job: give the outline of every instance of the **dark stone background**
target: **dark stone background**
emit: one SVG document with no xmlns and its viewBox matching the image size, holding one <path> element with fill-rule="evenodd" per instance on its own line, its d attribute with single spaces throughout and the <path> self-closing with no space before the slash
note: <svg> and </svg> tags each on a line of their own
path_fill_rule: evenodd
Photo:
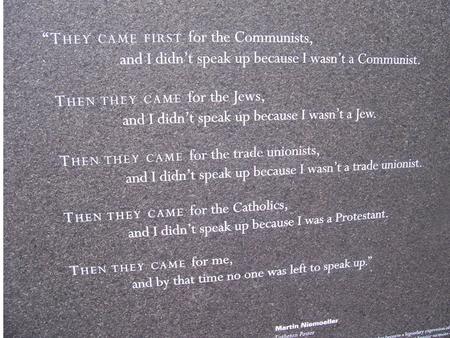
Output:
<svg viewBox="0 0 450 338">
<path fill-rule="evenodd" d="M 52 1 L 5 1 L 5 116 L 4 189 L 5 207 L 5 337 L 274 337 L 274 326 L 336 318 L 340 320 L 338 327 L 317 329 L 316 337 L 371 337 L 442 326 L 449 324 L 449 140 L 448 1 L 152 1 Z M 148 151 L 176 151 L 244 148 L 255 145 L 263 148 L 284 145 L 313 145 L 323 154 L 320 159 L 305 159 L 305 163 L 406 159 L 420 159 L 423 169 L 372 173 L 250 180 L 246 183 L 170 184 L 127 186 L 122 183 L 123 175 L 137 169 L 96 167 L 83 170 L 61 168 L 58 154 L 144 153 Z M 249 66 L 245 71 L 234 65 L 214 66 L 205 71 L 196 66 L 170 67 L 116 67 L 116 58 L 129 52 L 163 50 L 155 46 L 53 46 L 41 33 L 59 31 L 70 33 L 187 32 L 192 29 L 203 32 L 243 30 L 254 33 L 303 33 L 312 37 L 314 45 L 204 46 L 178 45 L 174 50 L 289 52 L 334 53 L 388 55 L 417 55 L 422 63 L 419 67 L 404 66 L 312 65 Z M 59 109 L 55 105 L 54 94 L 97 96 L 117 93 L 141 95 L 150 91 L 185 92 L 191 89 L 204 92 L 214 89 L 264 92 L 267 101 L 259 108 L 264 111 L 366 107 L 377 112 L 379 119 L 358 124 L 339 121 L 238 126 L 141 128 L 121 128 L 121 117 L 147 111 L 148 107 L 120 108 Z M 384 209 L 390 216 L 389 220 L 311 227 L 231 236 L 168 238 L 158 241 L 128 240 L 122 231 L 150 223 L 143 220 L 132 224 L 120 222 L 77 226 L 64 223 L 63 211 L 101 211 L 134 208 L 183 206 L 253 200 L 285 200 L 291 209 L 282 218 L 299 214 L 316 215 Z M 84 278 L 71 278 L 66 267 L 73 264 L 95 265 L 189 257 L 230 256 L 235 263 L 232 269 L 207 269 L 211 272 L 258 270 L 298 262 L 333 262 L 345 257 L 374 257 L 369 269 L 325 275 L 290 277 L 157 290 L 131 291 L 129 282 L 152 274 L 91 276 Z M 225 163 L 231 168 L 274 164 L 266 159 Z M 299 159 L 283 159 L 280 163 L 297 166 Z M 202 105 L 198 111 L 217 110 L 217 105 Z M 251 219 L 227 215 L 230 221 Z M 209 162 L 198 168 L 223 166 Z M 279 217 L 277 213 L 265 214 L 267 219 Z M 220 223 L 221 216 L 207 221 Z M 182 104 L 175 109 L 190 108 Z"/>
</svg>

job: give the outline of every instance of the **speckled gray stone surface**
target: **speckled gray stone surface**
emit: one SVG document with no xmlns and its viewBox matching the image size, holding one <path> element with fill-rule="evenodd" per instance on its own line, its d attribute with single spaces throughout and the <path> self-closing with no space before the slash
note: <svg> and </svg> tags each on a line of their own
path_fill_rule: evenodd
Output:
<svg viewBox="0 0 450 338">
<path fill-rule="evenodd" d="M 5 272 L 5 337 L 275 337 L 275 326 L 337 318 L 339 324 L 313 329 L 316 337 L 373 337 L 450 325 L 449 228 L 450 224 L 449 167 L 449 1 L 129 1 L 5 1 L 5 108 L 4 128 Z M 153 152 L 248 148 L 311 145 L 322 153 L 319 159 L 284 158 L 277 164 L 322 163 L 419 159 L 424 167 L 413 170 L 287 177 L 211 183 L 207 186 L 194 182 L 147 185 L 125 185 L 122 176 L 151 168 L 144 163 L 134 167 L 95 167 L 84 169 L 62 167 L 58 155 L 92 155 Z M 144 106 L 118 108 L 96 107 L 72 109 L 56 107 L 54 95 L 96 96 L 117 94 L 140 95 L 151 92 L 208 92 L 215 89 L 229 93 L 234 90 L 260 92 L 266 99 L 265 105 L 245 104 L 240 109 L 258 108 L 267 112 L 282 111 L 368 108 L 377 112 L 377 119 L 360 122 L 332 121 L 214 126 L 206 129 L 194 126 L 121 127 L 122 117 L 150 111 Z M 87 212 L 213 204 L 268 199 L 287 203 L 289 211 L 264 213 L 262 219 L 288 218 L 303 215 L 318 216 L 386 209 L 389 219 L 343 224 L 322 225 L 251 233 L 245 236 L 171 237 L 154 240 L 130 240 L 124 231 L 154 224 L 163 225 L 165 221 L 105 222 L 77 225 L 65 223 L 64 211 Z M 196 274 L 190 269 L 156 273 L 151 271 L 122 275 L 69 276 L 67 265 L 99 265 L 194 257 L 231 257 L 233 267 L 208 267 L 210 273 L 257 271 L 302 262 L 323 263 L 372 256 L 371 266 L 362 270 L 303 276 L 290 276 L 174 288 L 131 290 L 130 282 L 156 275 Z M 181 52 L 187 50 L 204 53 L 225 50 L 240 52 L 281 53 L 403 55 L 418 56 L 420 66 L 306 65 L 255 65 L 242 69 L 235 65 L 214 65 L 205 70 L 197 66 L 121 67 L 116 64 L 119 56 L 173 49 Z M 42 36 L 43 32 L 90 33 L 187 32 L 191 30 L 207 33 L 217 30 L 230 33 L 240 30 L 253 33 L 304 33 L 313 39 L 314 45 L 194 45 L 183 43 L 171 46 L 55 46 Z M 196 164 L 192 168 L 271 166 L 278 162 L 265 159 Z M 233 216 L 208 216 L 200 222 L 209 223 L 249 221 L 257 215 Z M 206 112 L 220 109 L 210 103 L 194 107 L 183 102 L 174 109 Z M 187 169 L 187 162 L 168 167 Z M 302 329 L 284 332 L 297 335 Z"/>
</svg>

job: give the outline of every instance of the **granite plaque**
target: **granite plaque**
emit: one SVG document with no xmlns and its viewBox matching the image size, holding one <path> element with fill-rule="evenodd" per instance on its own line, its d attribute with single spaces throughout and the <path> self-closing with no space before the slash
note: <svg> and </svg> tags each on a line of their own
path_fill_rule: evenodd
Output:
<svg viewBox="0 0 450 338">
<path fill-rule="evenodd" d="M 450 335 L 449 56 L 449 1 L 440 1 L 74 1 L 5 1 L 4 6 L 4 331 L 6 337 L 340 337 L 344 338 L 445 337 Z"/>
</svg>

